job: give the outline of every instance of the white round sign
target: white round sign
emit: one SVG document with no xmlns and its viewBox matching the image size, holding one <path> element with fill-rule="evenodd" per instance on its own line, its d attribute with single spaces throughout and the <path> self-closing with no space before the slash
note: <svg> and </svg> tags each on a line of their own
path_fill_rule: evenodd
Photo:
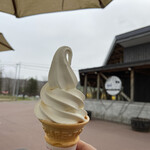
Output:
<svg viewBox="0 0 150 150">
<path fill-rule="evenodd" d="M 113 76 L 109 77 L 105 83 L 105 87 L 106 91 L 109 95 L 115 96 L 115 95 L 119 94 L 120 90 L 121 92 L 122 83 L 120 79 L 116 76 Z"/>
</svg>

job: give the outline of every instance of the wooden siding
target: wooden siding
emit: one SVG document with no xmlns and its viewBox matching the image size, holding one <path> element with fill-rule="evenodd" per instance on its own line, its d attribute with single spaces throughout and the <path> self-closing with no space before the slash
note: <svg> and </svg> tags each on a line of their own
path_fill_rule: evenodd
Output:
<svg viewBox="0 0 150 150">
<path fill-rule="evenodd" d="M 121 45 L 117 44 L 116 46 L 115 44 L 114 50 L 108 61 L 106 65 L 113 64 L 118 64 L 123 63 L 123 47 Z"/>
<path fill-rule="evenodd" d="M 138 45 L 133 47 L 125 48 L 124 51 L 124 63 L 131 62 L 141 61 L 146 60 L 150 60 L 150 43 L 148 43 L 146 44 Z"/>
</svg>

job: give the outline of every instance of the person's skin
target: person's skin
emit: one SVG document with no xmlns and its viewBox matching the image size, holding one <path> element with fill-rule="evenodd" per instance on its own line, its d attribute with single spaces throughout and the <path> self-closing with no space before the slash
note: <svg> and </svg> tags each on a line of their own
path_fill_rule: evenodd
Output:
<svg viewBox="0 0 150 150">
<path fill-rule="evenodd" d="M 77 149 L 75 150 L 95 150 L 97 149 L 87 143 L 83 141 L 80 140 L 77 144 Z"/>
</svg>

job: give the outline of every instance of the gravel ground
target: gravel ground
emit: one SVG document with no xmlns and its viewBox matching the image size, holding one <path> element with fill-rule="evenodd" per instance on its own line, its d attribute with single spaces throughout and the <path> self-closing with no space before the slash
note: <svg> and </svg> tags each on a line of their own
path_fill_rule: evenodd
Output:
<svg viewBox="0 0 150 150">
<path fill-rule="evenodd" d="M 44 138 L 44 133 L 41 125 L 39 121 L 35 117 L 33 112 L 34 106 L 37 101 L 15 101 L 11 102 L 0 102 L 0 150 L 46 150 Z M 97 150 L 150 150 L 150 132 L 146 133 L 133 131 L 130 126 L 126 125 L 109 122 L 98 120 L 91 120 L 85 127 L 83 132 L 80 137 L 83 140 L 91 144 L 97 148 Z"/>
</svg>

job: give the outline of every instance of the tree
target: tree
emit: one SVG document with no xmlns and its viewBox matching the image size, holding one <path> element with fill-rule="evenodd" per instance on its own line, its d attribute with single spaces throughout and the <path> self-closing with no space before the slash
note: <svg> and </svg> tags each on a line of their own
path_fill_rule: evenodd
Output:
<svg viewBox="0 0 150 150">
<path fill-rule="evenodd" d="M 36 79 L 30 78 L 27 82 L 26 88 L 25 89 L 25 93 L 26 93 L 30 96 L 36 96 L 38 91 L 38 83 Z"/>
</svg>

